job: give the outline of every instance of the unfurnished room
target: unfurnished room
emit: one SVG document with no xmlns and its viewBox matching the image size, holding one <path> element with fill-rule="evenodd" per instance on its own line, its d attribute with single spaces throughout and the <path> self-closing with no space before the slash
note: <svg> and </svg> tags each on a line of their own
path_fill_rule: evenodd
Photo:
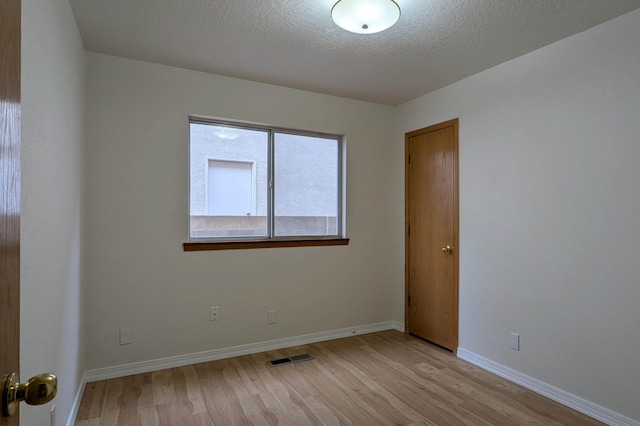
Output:
<svg viewBox="0 0 640 426">
<path fill-rule="evenodd" d="M 1 0 L 0 5 L 0 375 L 2 383 L 0 426 L 193 425 L 640 425 L 640 0 Z"/>
</svg>

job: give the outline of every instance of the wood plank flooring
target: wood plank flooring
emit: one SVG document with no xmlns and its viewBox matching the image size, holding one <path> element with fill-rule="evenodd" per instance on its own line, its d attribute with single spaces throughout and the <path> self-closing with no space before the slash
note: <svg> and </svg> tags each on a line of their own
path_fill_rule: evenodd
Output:
<svg viewBox="0 0 640 426">
<path fill-rule="evenodd" d="M 597 425 L 601 423 L 461 360 L 445 350 L 396 331 L 376 333 L 142 374 L 87 384 L 75 424 L 79 426 L 122 425 L 165 425 L 169 426 L 214 425 L 552 425 Z M 305 353 L 314 356 L 313 360 L 273 367 L 267 365 L 267 361 Z"/>
</svg>

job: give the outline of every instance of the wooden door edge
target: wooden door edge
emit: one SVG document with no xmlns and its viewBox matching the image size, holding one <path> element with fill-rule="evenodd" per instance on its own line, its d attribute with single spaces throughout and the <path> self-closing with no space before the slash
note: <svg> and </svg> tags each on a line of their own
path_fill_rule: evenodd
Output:
<svg viewBox="0 0 640 426">
<path fill-rule="evenodd" d="M 0 44 L 2 51 L 2 59 L 0 63 L 0 267 L 0 325 L 2 329 L 0 341 L 0 379 L 11 373 L 19 373 L 20 369 L 20 215 L 21 211 L 20 196 L 20 108 L 21 26 L 21 0 L 2 0 L 0 4 Z M 18 426 L 20 422 L 20 411 L 18 407 L 13 417 L 0 417 L 0 425 L 9 426 Z"/>
<path fill-rule="evenodd" d="M 405 322 L 404 330 L 405 334 L 411 334 L 409 294 L 409 236 L 409 212 L 410 208 L 409 191 L 409 151 L 409 144 L 410 138 L 409 133 L 405 133 L 405 149 L 404 160 L 405 177 L 404 181 L 405 191 L 405 215 L 404 226 L 405 248 L 404 259 L 405 257 L 405 288 L 403 301 Z"/>
</svg>

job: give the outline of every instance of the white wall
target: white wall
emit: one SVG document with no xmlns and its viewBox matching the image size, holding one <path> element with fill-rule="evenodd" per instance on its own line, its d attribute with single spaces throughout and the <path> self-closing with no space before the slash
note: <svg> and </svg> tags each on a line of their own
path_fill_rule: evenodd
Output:
<svg viewBox="0 0 640 426">
<path fill-rule="evenodd" d="M 393 310 L 403 299 L 394 289 L 403 286 L 402 206 L 402 152 L 393 145 L 402 138 L 393 127 L 397 121 L 395 108 L 91 53 L 87 56 L 87 195 L 86 306 L 88 367 L 92 369 L 307 334 L 403 318 Z M 192 114 L 243 120 L 284 127 L 347 135 L 347 232 L 352 241 L 348 246 L 196 252 L 183 252 L 181 244 L 187 240 L 188 206 L 188 116 Z M 133 344 L 122 346 L 118 345 L 118 329 L 132 328 Z M 209 307 L 219 305 L 221 320 L 215 323 L 209 320 Z M 277 310 L 277 324 L 266 325 L 266 310 Z"/>
<path fill-rule="evenodd" d="M 84 52 L 71 10 L 66 0 L 22 0 L 22 162 L 21 274 L 21 379 L 25 380 L 39 372 L 54 372 L 59 378 L 58 394 L 55 400 L 57 425 L 65 424 L 85 368 L 80 313 L 81 288 L 82 164 L 84 137 Z M 51 403 L 41 407 L 21 407 L 21 424 L 32 426 L 49 425 Z"/>
<path fill-rule="evenodd" d="M 634 419 L 640 419 L 640 261 L 640 42 L 640 11 L 634 12 L 419 98 L 400 107 L 403 133 L 456 117 L 460 119 L 460 347 Z M 521 352 L 510 350 L 507 343 L 510 330 L 521 333 Z"/>
</svg>

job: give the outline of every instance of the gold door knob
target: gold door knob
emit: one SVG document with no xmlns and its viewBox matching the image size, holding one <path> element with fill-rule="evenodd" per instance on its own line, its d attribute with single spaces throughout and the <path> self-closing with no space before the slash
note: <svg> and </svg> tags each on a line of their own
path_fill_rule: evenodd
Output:
<svg viewBox="0 0 640 426">
<path fill-rule="evenodd" d="M 453 247 L 448 245 L 446 246 L 441 248 L 442 252 L 447 253 L 451 253 L 453 251 Z"/>
<path fill-rule="evenodd" d="M 2 391 L 2 417 L 8 417 L 13 415 L 19 402 L 24 401 L 30 405 L 42 405 L 52 400 L 55 396 L 57 392 L 57 377 L 49 373 L 44 373 L 33 377 L 23 384 L 19 384 L 19 379 L 17 373 L 10 373 L 4 377 L 4 385 Z"/>
</svg>

